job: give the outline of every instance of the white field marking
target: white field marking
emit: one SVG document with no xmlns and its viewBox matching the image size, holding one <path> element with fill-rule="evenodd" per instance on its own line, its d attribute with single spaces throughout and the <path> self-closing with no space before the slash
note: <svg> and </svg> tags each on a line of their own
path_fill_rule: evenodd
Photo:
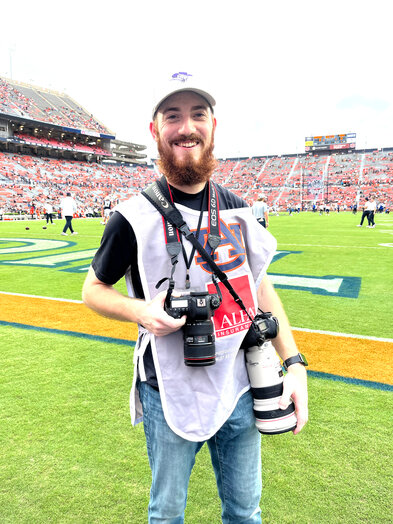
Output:
<svg viewBox="0 0 393 524">
<path fill-rule="evenodd" d="M 43 296 L 32 295 L 28 294 L 24 294 L 8 292 L 0 291 L 0 294 L 13 296 L 17 296 L 31 298 L 36 298 L 49 300 L 56 301 L 74 303 L 82 304 L 83 302 L 84 301 L 78 300 L 66 299 L 62 298 L 58 298 Z"/>
<path fill-rule="evenodd" d="M 344 279 L 339 277 L 326 279 L 313 277 L 315 278 L 302 277 L 290 275 L 291 276 L 285 275 L 269 274 L 269 279 L 273 284 L 280 285 L 287 285 L 293 287 L 316 288 L 322 289 L 328 292 L 337 294 Z"/>
<path fill-rule="evenodd" d="M 321 330 L 314 330 L 306 328 L 291 327 L 292 330 L 312 333 L 323 334 L 339 337 L 353 338 L 358 339 L 363 339 L 376 341 L 383 342 L 393 343 L 393 339 L 389 338 L 382 338 L 371 336 L 343 333 L 334 332 Z"/>
<path fill-rule="evenodd" d="M 393 339 L 387 338 L 381 338 L 370 336 L 342 333 L 327 331 L 319 330 L 315 330 L 304 328 L 292 327 L 291 329 L 295 331 L 301 331 L 311 333 L 323 334 L 340 337 L 345 337 L 349 338 L 362 339 L 385 342 L 393 343 Z M 63 302 L 76 303 L 80 304 L 83 303 L 82 301 L 67 299 L 50 297 L 24 294 L 15 293 L 0 291 L 0 294 L 25 297 L 30 298 L 37 298 L 55 301 Z"/>
<path fill-rule="evenodd" d="M 337 248 L 342 249 L 340 248 L 355 249 L 380 249 L 380 247 L 386 247 L 382 245 L 381 244 L 377 246 L 356 246 L 334 245 L 330 245 L 308 244 L 300 244 L 284 243 L 285 246 L 291 246 L 308 247 L 329 248 Z M 280 248 L 283 252 L 286 249 Z"/>
<path fill-rule="evenodd" d="M 93 235 L 89 235 L 82 233 L 78 233 L 79 238 L 95 238 L 102 239 L 102 234 Z M 13 240 L 13 234 L 2 231 L 1 234 L 4 240 Z M 32 239 L 29 240 L 28 233 L 22 233 L 27 235 L 26 237 L 19 240 L 25 242 L 31 242 Z M 75 235 L 70 234 L 65 235 L 70 237 L 69 241 L 76 241 Z M 39 231 L 35 231 L 30 230 L 31 234 L 40 234 L 44 235 L 46 233 Z M 61 234 L 53 231 L 52 234 L 57 236 Z M 58 240 L 52 236 L 48 240 Z M 44 240 L 43 238 L 39 239 L 35 238 L 32 240 Z M 50 233 L 53 230 L 49 230 Z M 0 224 L 1 226 L 1 221 Z"/>
<path fill-rule="evenodd" d="M 51 266 L 55 266 L 58 264 L 62 264 L 66 262 L 71 262 L 88 258 L 93 258 L 97 250 L 97 248 L 83 251 L 74 251 L 63 253 L 25 259 L 6 261 L 6 264 L 19 265 L 33 265 L 50 267 Z"/>
<path fill-rule="evenodd" d="M 45 251 L 62 248 L 64 247 L 68 247 L 68 242 L 60 240 L 44 239 L 33 239 L 29 240 L 25 238 L 12 238 L 8 239 L 4 238 L 0 238 L 0 241 L 8 240 L 10 242 L 28 242 L 28 245 L 6 248 L 0 248 L 0 255 L 8 254 L 17 253 L 15 254 L 23 253 L 41 251 Z"/>
</svg>

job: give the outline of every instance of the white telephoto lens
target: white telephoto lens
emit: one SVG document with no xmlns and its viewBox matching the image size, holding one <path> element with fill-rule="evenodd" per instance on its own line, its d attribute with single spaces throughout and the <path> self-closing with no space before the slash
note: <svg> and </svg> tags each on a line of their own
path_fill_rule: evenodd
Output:
<svg viewBox="0 0 393 524">
<path fill-rule="evenodd" d="M 278 356 L 271 342 L 267 341 L 261 346 L 253 346 L 246 351 L 246 364 L 252 392 L 254 399 L 254 412 L 256 419 L 256 426 L 261 433 L 270 434 L 275 434 L 287 432 L 295 428 L 297 423 L 294 405 L 292 401 L 285 410 L 279 408 L 278 403 L 283 391 L 283 374 L 281 364 Z"/>
</svg>

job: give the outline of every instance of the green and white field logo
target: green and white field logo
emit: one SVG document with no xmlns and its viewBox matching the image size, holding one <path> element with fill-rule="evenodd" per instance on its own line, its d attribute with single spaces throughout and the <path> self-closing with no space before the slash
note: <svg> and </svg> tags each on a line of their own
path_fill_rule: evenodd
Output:
<svg viewBox="0 0 393 524">
<path fill-rule="evenodd" d="M 0 249 L 0 255 L 16 255 L 26 253 L 50 252 L 39 256 L 17 259 L 1 260 L 0 264 L 19 266 L 57 268 L 62 271 L 73 272 L 86 272 L 97 249 L 92 249 L 77 251 L 69 251 L 75 244 L 74 242 L 42 239 L 0 238 Z M 269 277 L 276 288 L 291 289 L 310 292 L 314 294 L 352 298 L 358 298 L 361 284 L 361 277 L 354 277 L 334 275 L 315 276 L 309 275 L 277 274 L 269 271 Z M 272 263 L 286 256 L 300 254 L 301 251 L 277 251 L 273 259 Z M 74 263 L 81 261 L 80 265 Z M 1 247 L 5 243 L 6 247 Z M 15 246 L 11 244 L 19 244 Z"/>
</svg>

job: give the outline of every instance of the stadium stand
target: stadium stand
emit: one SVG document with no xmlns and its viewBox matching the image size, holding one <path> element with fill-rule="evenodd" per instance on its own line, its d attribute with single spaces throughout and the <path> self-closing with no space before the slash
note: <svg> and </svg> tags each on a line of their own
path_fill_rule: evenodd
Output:
<svg viewBox="0 0 393 524">
<path fill-rule="evenodd" d="M 51 148 L 59 150 L 66 150 L 76 152 L 81 152 L 104 156 L 111 156 L 111 153 L 100 147 L 88 145 L 70 140 L 57 140 L 54 138 L 47 138 L 29 135 L 25 133 L 15 132 L 13 137 L 16 139 L 27 144 L 46 147 L 47 148 Z"/>
<path fill-rule="evenodd" d="M 247 200 L 250 205 L 262 193 L 266 195 L 270 206 L 275 205 L 282 210 L 301 208 L 311 208 L 314 203 L 328 202 L 341 210 L 350 209 L 353 204 L 372 194 L 386 208 L 390 209 L 393 201 L 393 152 L 375 152 L 368 154 L 355 152 L 338 158 L 329 156 L 293 158 L 275 157 L 220 161 L 214 179 Z M 68 190 L 73 193 L 82 216 L 86 215 L 86 209 L 99 205 L 106 194 L 110 193 L 114 201 L 122 201 L 136 193 L 157 176 L 152 165 L 111 165 L 0 152 L 0 207 L 4 208 L 6 213 L 27 214 L 32 204 L 38 209 L 42 207 L 48 198 L 57 204 Z"/>
<path fill-rule="evenodd" d="M 9 114 L 14 116 L 25 117 L 27 116 L 34 120 L 79 129 L 85 129 L 104 134 L 112 135 L 112 133 L 90 114 L 80 106 L 67 95 L 53 92 L 26 84 L 15 82 L 8 79 L 0 78 L 0 112 Z"/>
<path fill-rule="evenodd" d="M 15 218 L 38 215 L 49 198 L 57 211 L 62 197 L 69 191 L 75 196 L 81 216 L 99 214 L 103 197 L 110 193 L 114 202 L 119 202 L 138 192 L 156 177 L 154 166 L 145 164 L 144 145 L 116 140 L 109 130 L 67 95 L 0 78 L 0 211 L 0 217 Z M 268 156 L 219 160 L 213 179 L 243 198 L 251 205 L 263 193 L 267 198 L 268 204 L 278 210 L 309 210 L 325 205 L 337 210 L 350 210 L 354 204 L 362 205 L 365 197 L 373 196 L 385 210 L 390 210 L 393 200 L 393 147 L 392 149 L 294 155 Z"/>
<path fill-rule="evenodd" d="M 147 148 L 143 145 L 116 140 L 115 135 L 70 97 L 68 95 L 3 78 L 0 78 L 0 142 L 3 142 L 1 149 L 7 151 L 20 154 L 34 154 L 38 156 L 44 156 L 100 163 L 105 159 L 109 161 L 133 164 L 146 162 L 146 155 L 142 151 Z"/>
</svg>

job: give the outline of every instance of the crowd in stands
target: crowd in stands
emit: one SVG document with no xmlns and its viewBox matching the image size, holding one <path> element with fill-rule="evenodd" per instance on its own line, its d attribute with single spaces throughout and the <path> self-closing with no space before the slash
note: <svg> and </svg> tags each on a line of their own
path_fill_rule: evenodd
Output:
<svg viewBox="0 0 393 524">
<path fill-rule="evenodd" d="M 393 152 L 376 151 L 372 153 L 357 153 L 327 156 L 262 157 L 243 159 L 220 160 L 213 179 L 241 196 L 251 205 L 262 193 L 266 196 L 270 207 L 283 211 L 287 210 L 320 209 L 321 204 L 332 210 L 350 210 L 355 203 L 363 202 L 365 197 L 373 197 L 388 210 L 393 204 Z M 109 194 L 114 203 L 122 201 L 137 193 L 157 176 L 153 166 L 123 166 L 72 161 L 0 152 L 0 207 L 7 213 L 29 213 L 32 208 L 39 211 L 49 199 L 56 210 L 65 194 L 70 191 L 76 200 L 81 217 L 89 214 L 91 209 L 100 208 L 103 198 Z"/>
<path fill-rule="evenodd" d="M 22 141 L 28 144 L 51 148 L 56 149 L 72 151 L 99 155 L 104 156 L 111 156 L 111 153 L 102 148 L 97 146 L 93 146 L 76 141 L 66 140 L 59 141 L 53 138 L 38 137 L 24 133 L 16 132 L 14 134 L 14 139 Z"/>
<path fill-rule="evenodd" d="M 22 85 L 0 78 L 0 114 L 3 113 L 15 116 L 24 116 L 35 120 L 78 129 L 85 129 L 100 133 L 109 134 L 109 131 L 90 114 L 88 113 L 65 94 L 61 95 L 31 86 Z"/>
</svg>

